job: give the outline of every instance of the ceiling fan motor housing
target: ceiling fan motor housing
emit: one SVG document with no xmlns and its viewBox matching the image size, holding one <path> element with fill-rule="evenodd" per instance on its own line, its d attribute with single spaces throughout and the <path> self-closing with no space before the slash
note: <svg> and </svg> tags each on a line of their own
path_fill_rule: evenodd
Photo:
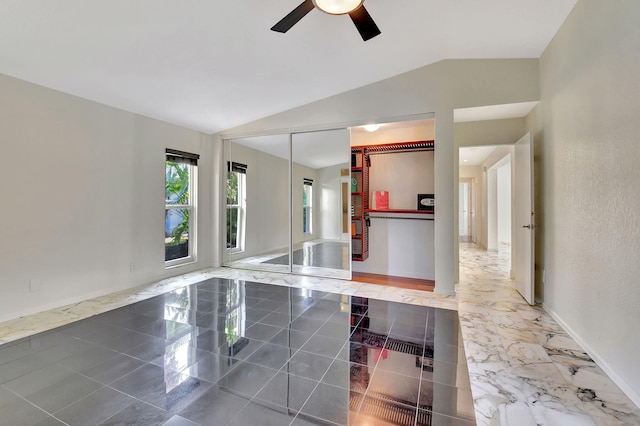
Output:
<svg viewBox="0 0 640 426">
<path fill-rule="evenodd" d="M 336 15 L 340 15 L 347 14 L 357 9 L 362 5 L 364 0 L 313 0 L 315 7 L 324 12 L 329 14 Z"/>
</svg>

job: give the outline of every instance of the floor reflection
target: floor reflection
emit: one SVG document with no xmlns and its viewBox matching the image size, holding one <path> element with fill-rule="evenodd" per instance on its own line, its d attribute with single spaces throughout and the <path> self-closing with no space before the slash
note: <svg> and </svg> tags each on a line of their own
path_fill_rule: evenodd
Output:
<svg viewBox="0 0 640 426">
<path fill-rule="evenodd" d="M 473 406 L 456 312 L 347 295 L 234 280 L 212 279 L 53 330 L 0 346 L 0 401 L 22 402 L 24 410 L 12 411 L 12 425 L 37 417 L 55 424 L 115 424 L 151 419 L 148 424 L 188 424 L 245 425 L 403 425 L 474 424 Z M 2 404 L 0 416 L 9 415 Z"/>
<path fill-rule="evenodd" d="M 296 274 L 345 279 L 351 279 L 349 248 L 348 241 L 318 240 L 299 242 L 293 246 L 292 272 Z M 236 268 L 276 272 L 289 272 L 289 255 L 285 249 L 243 258 L 241 254 L 235 254 L 225 261 L 225 265 Z"/>
</svg>

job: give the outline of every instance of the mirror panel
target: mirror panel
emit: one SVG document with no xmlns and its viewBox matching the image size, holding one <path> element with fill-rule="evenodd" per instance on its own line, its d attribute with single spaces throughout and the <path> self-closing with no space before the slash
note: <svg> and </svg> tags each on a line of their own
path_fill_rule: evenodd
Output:
<svg viewBox="0 0 640 426">
<path fill-rule="evenodd" d="M 226 189 L 226 244 L 224 265 L 237 268 L 279 272 L 291 272 L 289 261 L 290 241 L 289 186 L 290 135 L 284 134 L 237 139 L 226 141 L 224 149 L 227 170 Z"/>
<path fill-rule="evenodd" d="M 292 272 L 299 274 L 339 278 L 344 279 L 351 279 L 350 235 L 350 219 L 348 215 L 350 199 L 348 190 L 350 163 L 350 132 L 346 129 L 300 133 L 292 134 Z"/>
</svg>

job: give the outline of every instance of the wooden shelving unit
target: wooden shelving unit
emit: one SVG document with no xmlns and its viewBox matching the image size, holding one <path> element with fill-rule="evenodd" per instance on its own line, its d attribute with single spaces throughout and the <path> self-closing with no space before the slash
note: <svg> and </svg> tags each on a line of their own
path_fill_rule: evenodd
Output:
<svg viewBox="0 0 640 426">
<path fill-rule="evenodd" d="M 351 150 L 351 175 L 352 181 L 355 180 L 355 186 L 351 184 L 351 197 L 352 213 L 351 217 L 352 229 L 352 261 L 363 261 L 367 259 L 369 255 L 369 232 L 366 220 L 367 211 L 369 207 L 369 169 L 364 147 L 353 147 Z"/>
<path fill-rule="evenodd" d="M 423 210 L 400 210 L 396 209 L 376 210 L 369 209 L 364 212 L 369 213 L 385 213 L 398 214 L 426 214 L 433 215 L 434 213 L 433 211 Z"/>
</svg>

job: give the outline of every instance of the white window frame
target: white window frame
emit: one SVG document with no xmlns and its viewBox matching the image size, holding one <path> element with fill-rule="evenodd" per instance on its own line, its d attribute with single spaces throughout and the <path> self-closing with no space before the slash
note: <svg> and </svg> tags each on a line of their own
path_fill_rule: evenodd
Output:
<svg viewBox="0 0 640 426">
<path fill-rule="evenodd" d="M 309 179 L 304 179 L 303 184 L 303 235 L 313 235 L 313 215 L 312 217 L 313 209 L 313 181 Z M 304 192 L 308 186 L 309 195 L 307 198 L 307 204 L 304 204 Z M 305 211 L 307 212 L 306 217 L 309 224 L 305 223 Z"/>
<path fill-rule="evenodd" d="M 239 253 L 245 251 L 245 238 L 246 216 L 246 173 L 236 172 L 229 169 L 227 173 L 235 173 L 237 175 L 238 189 L 238 204 L 226 204 L 226 210 L 227 218 L 229 209 L 237 209 L 237 226 L 236 247 L 227 247 L 227 253 Z M 227 175 L 228 180 L 228 174 Z"/>
<path fill-rule="evenodd" d="M 188 251 L 188 255 L 177 259 L 165 260 L 165 269 L 173 268 L 187 264 L 195 263 L 197 260 L 197 181 L 198 165 L 187 164 L 189 175 L 189 185 L 188 204 L 170 204 L 165 201 L 165 216 L 167 211 L 175 209 L 187 209 L 189 212 Z M 171 160 L 165 159 L 165 180 L 166 178 L 166 163 Z M 177 153 L 180 151 L 169 150 L 168 148 L 167 152 Z"/>
</svg>

